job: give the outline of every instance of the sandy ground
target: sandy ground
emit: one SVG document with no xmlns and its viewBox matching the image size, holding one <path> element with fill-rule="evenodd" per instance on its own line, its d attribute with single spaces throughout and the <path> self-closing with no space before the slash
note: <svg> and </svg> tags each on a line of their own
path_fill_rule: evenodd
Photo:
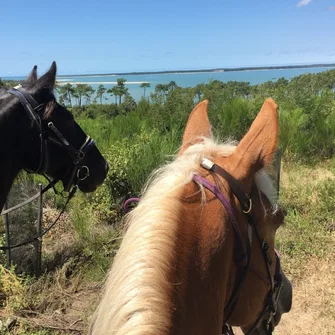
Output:
<svg viewBox="0 0 335 335">
<path fill-rule="evenodd" d="M 309 263 L 309 271 L 305 275 L 301 281 L 294 283 L 294 297 L 292 309 L 290 313 L 283 317 L 282 321 L 275 333 L 277 335 L 293 335 L 297 334 L 306 335 L 314 335 L 318 334 L 323 335 L 335 335 L 335 265 L 334 258 L 318 260 L 312 259 Z"/>
<path fill-rule="evenodd" d="M 284 314 L 280 323 L 276 329 L 273 335 L 335 335 L 335 264 L 333 256 L 325 259 L 311 258 L 306 265 L 307 270 L 300 280 L 293 280 L 293 302 L 292 309 L 289 314 Z M 236 328 L 236 335 L 242 335 L 242 332 Z M 98 295 L 93 296 L 95 299 Z"/>
<path fill-rule="evenodd" d="M 326 259 L 321 259 L 311 258 L 306 265 L 307 271 L 302 277 L 302 279 L 293 281 L 293 305 L 290 313 L 283 315 L 281 322 L 275 330 L 274 335 L 335 335 L 335 274 L 334 257 L 330 257 Z M 66 307 L 54 310 L 52 314 L 41 314 L 33 312 L 25 317 L 24 320 L 34 326 L 39 326 L 45 329 L 63 331 L 67 334 L 86 334 L 87 320 L 93 311 L 93 307 L 98 298 L 101 285 L 81 285 L 78 283 L 77 289 L 69 288 L 61 288 L 57 294 L 64 303 L 67 299 Z M 235 329 L 235 335 L 243 335 L 239 329 Z"/>
<path fill-rule="evenodd" d="M 293 281 L 293 303 L 291 312 L 287 314 L 283 315 L 281 322 L 275 330 L 274 335 L 335 335 L 335 262 L 333 257 L 328 259 L 311 259 L 308 264 L 308 270 L 301 280 Z M 236 334 L 241 335 L 242 331 L 236 330 Z"/>
</svg>

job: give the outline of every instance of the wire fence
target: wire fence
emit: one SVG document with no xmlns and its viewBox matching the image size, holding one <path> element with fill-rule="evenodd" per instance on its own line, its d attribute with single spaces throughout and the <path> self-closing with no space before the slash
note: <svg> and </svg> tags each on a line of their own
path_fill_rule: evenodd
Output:
<svg viewBox="0 0 335 335">
<path fill-rule="evenodd" d="M 5 237 L 6 255 L 6 264 L 9 269 L 13 263 L 16 268 L 16 272 L 21 273 L 34 273 L 37 278 L 41 273 L 42 245 L 42 238 L 34 239 L 35 236 L 39 236 L 42 231 L 43 209 L 43 205 L 42 184 L 39 184 L 39 190 L 36 194 L 36 184 L 27 181 L 23 183 L 15 183 L 10 190 L 4 209 L 0 215 L 4 222 L 5 229 L 4 233 Z M 33 239 L 33 241 L 22 246 L 13 248 L 16 244 Z"/>
</svg>

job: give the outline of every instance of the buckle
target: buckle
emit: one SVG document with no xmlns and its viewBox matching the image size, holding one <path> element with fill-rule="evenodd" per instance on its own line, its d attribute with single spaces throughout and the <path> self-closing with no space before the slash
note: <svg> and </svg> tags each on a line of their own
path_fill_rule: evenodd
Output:
<svg viewBox="0 0 335 335">
<path fill-rule="evenodd" d="M 85 157 L 85 153 L 81 150 L 79 150 L 77 156 L 75 160 L 74 158 L 74 164 L 76 165 Z"/>
<path fill-rule="evenodd" d="M 88 167 L 87 166 L 83 166 L 77 170 L 77 177 L 79 181 L 83 181 L 84 180 L 90 176 L 90 171 Z M 84 172 L 83 176 L 81 176 L 81 173 Z"/>
<path fill-rule="evenodd" d="M 249 206 L 247 210 L 244 210 L 243 208 L 243 213 L 247 214 L 251 212 L 252 206 L 252 200 L 253 199 L 249 198 Z"/>
<path fill-rule="evenodd" d="M 46 104 L 41 104 L 43 103 L 40 104 L 34 108 L 34 111 L 41 112 L 45 105 Z"/>
</svg>

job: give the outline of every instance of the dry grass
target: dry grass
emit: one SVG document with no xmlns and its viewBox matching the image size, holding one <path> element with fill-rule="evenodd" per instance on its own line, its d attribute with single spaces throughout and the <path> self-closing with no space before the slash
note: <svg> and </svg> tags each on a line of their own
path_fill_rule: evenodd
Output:
<svg viewBox="0 0 335 335">
<path fill-rule="evenodd" d="M 335 186 L 334 161 L 327 161 L 314 166 L 290 165 L 283 164 L 281 187 L 282 200 L 288 211 L 285 225 L 278 233 L 278 242 L 282 255 L 282 262 L 284 270 L 292 281 L 293 285 L 293 304 L 291 312 L 283 316 L 282 321 L 274 333 L 281 335 L 304 335 L 315 334 L 326 335 L 335 333 L 335 270 L 334 266 L 335 234 L 334 226 Z"/>
<path fill-rule="evenodd" d="M 335 269 L 334 265 L 335 247 L 335 161 L 327 161 L 314 166 L 290 165 L 283 164 L 281 184 L 281 200 L 287 211 L 286 223 L 278 232 L 277 244 L 281 253 L 283 269 L 293 283 L 293 306 L 291 312 L 284 315 L 273 335 L 326 335 L 335 334 Z M 29 287 L 27 296 L 31 303 L 29 311 L 23 311 L 18 314 L 21 320 L 37 332 L 25 332 L 18 330 L 17 334 L 23 335 L 30 334 L 85 334 L 89 317 L 95 308 L 102 284 L 101 277 L 110 261 L 118 245 L 113 239 L 119 242 L 118 235 L 106 237 L 108 228 L 91 221 L 86 212 L 77 210 L 77 215 L 67 216 L 44 240 L 45 255 L 65 254 L 63 250 L 71 250 L 70 246 L 80 242 L 82 252 L 74 258 L 73 250 L 67 254 L 68 258 L 59 263 L 60 268 L 45 276 Z M 43 222 L 47 224 L 52 221 L 57 212 L 47 208 Z M 39 329 L 47 332 L 39 333 Z M 238 329 L 235 334 L 241 334 Z"/>
<path fill-rule="evenodd" d="M 335 327 L 335 269 L 333 263 L 334 257 L 330 255 L 327 259 L 322 259 L 311 257 L 308 262 L 304 267 L 305 269 L 302 279 L 293 279 L 294 294 L 293 299 L 293 306 L 290 313 L 284 315 L 280 324 L 275 330 L 274 335 L 333 335 Z M 29 322 L 30 326 L 36 329 L 46 329 L 57 331 L 62 330 L 68 334 L 85 334 L 87 319 L 94 308 L 99 294 L 100 285 L 79 284 L 80 278 L 73 278 L 66 279 L 63 272 L 58 272 L 53 285 L 49 287 L 46 282 L 40 283 L 39 287 L 45 289 L 45 299 L 49 299 L 50 305 L 43 314 L 36 311 L 26 314 L 25 323 Z M 243 334 L 238 330 L 236 330 L 236 335 Z"/>
<path fill-rule="evenodd" d="M 335 276 L 334 257 L 329 257 L 324 259 L 311 258 L 307 265 L 307 269 L 302 280 L 294 282 L 294 297 L 292 309 L 290 313 L 284 316 L 280 324 L 276 330 L 275 334 L 280 335 L 313 335 L 317 334 L 324 335 L 333 335 L 335 332 Z"/>
<path fill-rule="evenodd" d="M 52 273 L 45 275 L 27 287 L 25 294 L 25 306 L 14 313 L 7 308 L 0 309 L 0 319 L 5 320 L 14 315 L 19 322 L 16 328 L 10 333 L 14 335 L 39 334 L 38 331 L 45 330 L 47 335 L 56 334 L 84 334 L 88 318 L 93 313 L 95 304 L 99 295 L 101 287 L 101 283 L 89 283 L 83 279 L 83 274 L 79 271 L 75 271 L 75 264 L 64 264 L 62 268 L 56 270 Z"/>
<path fill-rule="evenodd" d="M 282 250 L 283 267 L 293 284 L 293 304 L 291 312 L 284 316 L 275 333 L 281 335 L 335 334 L 335 270 L 334 266 L 335 246 L 334 212 L 335 200 L 335 174 L 334 161 L 327 161 L 312 167 L 299 165 L 283 166 L 282 181 L 282 194 L 288 213 L 285 226 L 279 231 L 278 238 L 279 245 Z"/>
<path fill-rule="evenodd" d="M 299 280 L 293 280 L 293 302 L 292 309 L 289 314 L 284 314 L 280 323 L 275 330 L 274 335 L 334 335 L 335 331 L 335 278 L 334 255 L 324 259 L 311 257 L 305 267 L 306 271 L 304 273 L 303 279 Z M 236 329 L 236 335 L 244 334 L 238 329 Z"/>
</svg>

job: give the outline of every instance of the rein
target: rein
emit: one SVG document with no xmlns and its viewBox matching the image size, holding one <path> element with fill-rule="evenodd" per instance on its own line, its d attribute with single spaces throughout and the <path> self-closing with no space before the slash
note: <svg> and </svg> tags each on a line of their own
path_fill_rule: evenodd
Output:
<svg viewBox="0 0 335 335">
<path fill-rule="evenodd" d="M 232 207 L 230 203 L 219 189 L 205 178 L 198 175 L 193 175 L 193 180 L 197 183 L 203 186 L 213 193 L 221 202 L 225 208 L 228 214 L 233 227 L 234 232 L 243 255 L 244 262 L 242 272 L 238 282 L 233 291 L 233 293 L 224 309 L 225 318 L 222 333 L 224 335 L 234 335 L 232 328 L 227 322 L 231 316 L 238 300 L 240 291 L 246 278 L 249 269 L 254 270 L 250 268 L 250 264 L 252 245 L 252 237 L 254 231 L 256 238 L 260 246 L 266 267 L 268 276 L 268 283 L 270 283 L 270 289 L 266 298 L 265 305 L 263 309 L 251 328 L 247 331 L 246 335 L 250 334 L 256 329 L 262 327 L 266 334 L 271 335 L 274 329 L 274 316 L 276 312 L 278 300 L 282 286 L 282 277 L 280 273 L 280 261 L 278 252 L 275 253 L 276 257 L 276 265 L 274 278 L 272 276 L 270 268 L 272 261 L 269 255 L 269 247 L 267 242 L 261 238 L 252 215 L 252 198 L 245 194 L 236 179 L 225 170 L 219 166 L 207 159 L 203 159 L 201 166 L 207 170 L 219 175 L 227 181 L 233 193 L 237 198 L 248 221 L 248 238 L 246 248 L 243 242 Z M 263 319 L 268 314 L 267 320 L 263 321 Z"/>
</svg>

